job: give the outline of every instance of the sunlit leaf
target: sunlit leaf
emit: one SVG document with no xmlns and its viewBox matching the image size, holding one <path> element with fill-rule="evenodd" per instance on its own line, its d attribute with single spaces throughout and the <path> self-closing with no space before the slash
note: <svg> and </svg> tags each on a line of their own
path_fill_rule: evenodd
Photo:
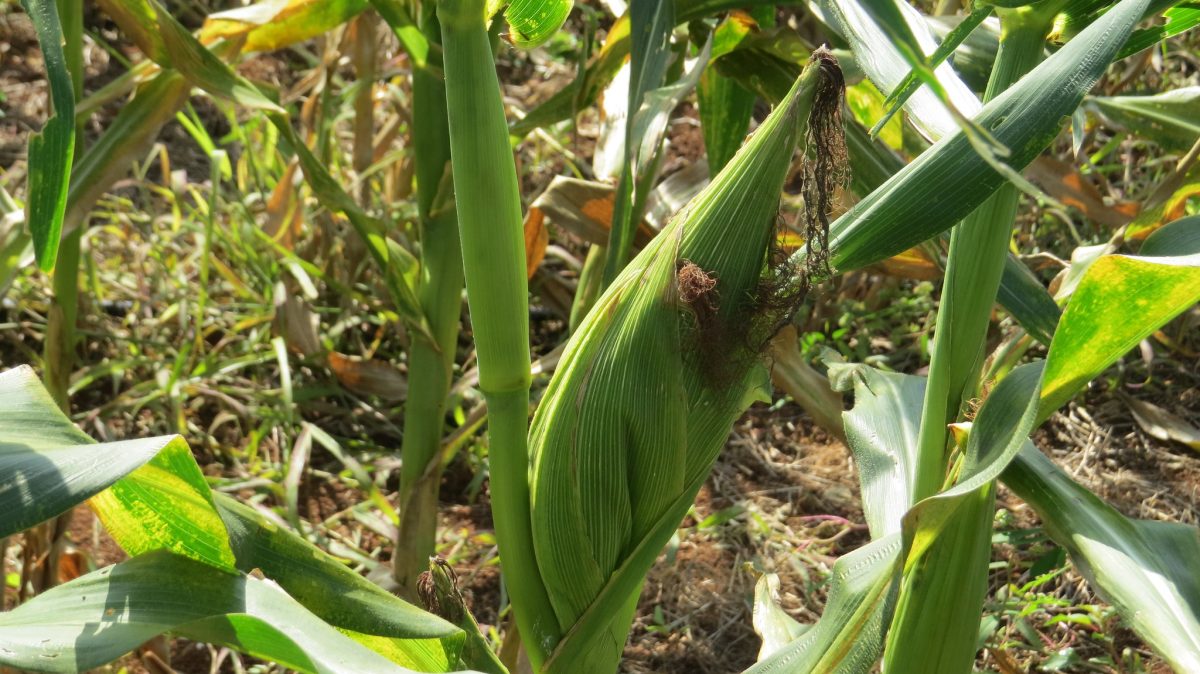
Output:
<svg viewBox="0 0 1200 674">
<path fill-rule="evenodd" d="M 842 414 L 848 446 L 855 456 L 862 485 L 863 511 L 873 538 L 878 538 L 901 531 L 901 517 L 913 504 L 912 492 L 916 473 L 917 444 L 925 386 L 924 377 L 882 371 L 866 365 L 829 363 L 829 378 L 836 388 L 844 390 L 852 385 L 854 393 L 854 408 Z"/>
<path fill-rule="evenodd" d="M 954 225 L 1008 181 L 980 156 L 962 131 L 956 131 L 936 144 L 831 224 L 830 243 L 833 264 L 842 270 L 854 269 L 900 252 Z M 1022 169 L 1047 147 L 1057 134 L 1063 118 L 1071 113 L 1105 70 L 1118 47 L 1111 35 L 1128 33 L 1144 11 L 1148 0 L 1123 0 L 1073 40 L 984 107 L 974 120 L 1012 152 L 1004 161 L 1013 169 Z"/>
<path fill-rule="evenodd" d="M 50 397 L 31 368 L 19 367 L 0 374 L 0 471 L 5 477 L 0 493 L 0 536 L 9 536 L 56 516 L 87 499 L 148 462 L 166 449 L 187 452 L 186 444 L 177 436 L 124 441 L 100 445 L 70 423 Z"/>
<path fill-rule="evenodd" d="M 350 20 L 369 6 L 368 0 L 263 0 L 253 4 L 209 14 L 199 33 L 200 42 L 209 43 L 218 39 L 241 39 L 243 51 L 274 51 L 320 35 Z"/>
<path fill-rule="evenodd" d="M 573 0 L 511 0 L 505 12 L 510 31 L 508 37 L 516 46 L 527 49 L 535 47 L 547 41 L 564 23 L 573 6 Z"/>
<path fill-rule="evenodd" d="M 1185 253 L 1172 256 L 1149 256 L 1105 255 L 1092 264 L 1072 295 L 1056 332 L 1048 355 L 1039 418 L 1046 418 L 1065 403 L 1091 380 L 1147 336 L 1180 313 L 1200 301 L 1200 253 Z M 1200 219 L 1187 219 L 1173 224 L 1190 231 L 1200 226 Z M 1119 315 L 1136 315 L 1138 320 L 1114 320 Z"/>
</svg>

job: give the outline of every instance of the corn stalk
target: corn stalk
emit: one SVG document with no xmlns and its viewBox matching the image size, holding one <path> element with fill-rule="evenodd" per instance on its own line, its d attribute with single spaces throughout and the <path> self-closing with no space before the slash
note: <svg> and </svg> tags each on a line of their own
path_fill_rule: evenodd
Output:
<svg viewBox="0 0 1200 674">
<path fill-rule="evenodd" d="M 443 0 L 437 5 L 441 25 L 455 200 L 461 239 L 468 301 L 479 364 L 479 386 L 487 402 L 493 515 L 503 563 L 504 579 L 511 598 L 522 638 L 534 667 L 539 669 L 549 649 L 559 640 L 559 629 L 533 555 L 533 535 L 530 522 L 527 445 L 530 375 L 527 273 L 519 188 L 487 27 L 484 0 Z"/>
<path fill-rule="evenodd" d="M 393 572 L 405 596 L 413 597 L 414 581 L 428 566 L 435 547 L 438 491 L 443 466 L 441 449 L 447 395 L 450 389 L 456 351 L 463 282 L 463 262 L 454 204 L 443 193 L 448 191 L 450 144 L 447 115 L 445 82 L 427 68 L 414 67 L 412 78 L 413 98 L 412 129 L 421 248 L 420 275 L 416 291 L 433 339 L 418 334 L 413 340 L 408 355 L 409 396 L 406 403 L 401 476 L 401 519 Z M 422 7 L 421 31 L 432 45 L 441 45 L 440 28 L 431 2 Z"/>
</svg>

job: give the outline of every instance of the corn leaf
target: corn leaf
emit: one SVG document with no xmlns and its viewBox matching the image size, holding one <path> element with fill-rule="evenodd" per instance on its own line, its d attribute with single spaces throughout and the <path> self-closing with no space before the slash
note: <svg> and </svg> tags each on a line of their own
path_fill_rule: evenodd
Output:
<svg viewBox="0 0 1200 674">
<path fill-rule="evenodd" d="M 711 50 L 711 42 L 690 73 L 675 84 L 664 86 L 671 59 L 670 39 L 675 22 L 671 2 L 656 3 L 635 3 L 630 9 L 631 41 L 630 65 L 626 120 L 623 130 L 623 160 L 617 187 L 612 225 L 606 252 L 604 285 L 611 283 L 630 258 L 634 229 L 641 218 L 641 209 L 657 168 L 657 162 L 668 115 L 695 84 Z"/>
<path fill-rule="evenodd" d="M 1061 314 L 1061 310 L 1040 280 L 1032 273 L 1026 265 L 1010 254 L 1006 260 L 997 295 L 998 302 L 1012 315 L 1013 319 L 1035 339 L 1046 345 L 1050 344 Z"/>
<path fill-rule="evenodd" d="M 991 17 L 970 33 L 954 52 L 951 59 L 952 65 L 961 78 L 975 91 L 984 91 L 998 51 L 1000 28 L 998 19 Z M 925 21 L 940 44 L 945 42 L 957 26 L 965 20 L 964 16 L 947 15 L 943 16 L 924 16 Z"/>
<path fill-rule="evenodd" d="M 742 143 L 748 131 L 756 97 L 754 92 L 743 87 L 734 80 L 723 75 L 714 68 L 705 67 L 697 88 L 697 97 L 704 141 L 710 170 L 713 176 L 730 160 Z M 719 25 L 714 33 L 713 58 L 732 49 L 731 43 L 735 44 L 748 34 L 753 17 L 736 12 Z"/>
<path fill-rule="evenodd" d="M 410 13 L 402 0 L 370 0 L 371 5 L 388 24 L 412 60 L 415 68 L 422 69 L 428 66 L 431 51 L 440 50 L 440 45 L 432 42 L 421 30 L 415 19 Z"/>
<path fill-rule="evenodd" d="M 320 674 L 402 673 L 411 672 L 351 640 L 304 608 L 272 582 L 222 570 L 160 550 L 94 572 L 47 591 L 10 612 L 0 614 L 0 663 L 8 666 L 64 673 L 83 671 L 106 664 L 157 635 L 168 631 L 197 640 L 226 645 L 299 671 Z"/>
<path fill-rule="evenodd" d="M 870 13 L 864 6 L 850 0 L 822 0 L 818 4 L 820 15 L 830 27 L 848 41 L 862 70 L 881 91 L 888 93 L 901 89 L 910 71 L 910 61 L 890 40 L 885 27 L 873 20 Z M 909 113 L 915 126 L 928 137 L 935 139 L 958 132 L 959 124 L 927 83 L 911 94 L 904 106 Z M 933 74 L 941 84 L 949 101 L 964 115 L 973 116 L 980 108 L 978 99 L 958 77 L 947 62 L 933 68 Z M 920 57 L 935 52 L 937 45 L 918 11 L 906 4 L 902 5 L 892 2 L 894 11 L 902 16 L 896 29 L 908 31 L 916 43 L 911 49 L 920 49 Z"/>
<path fill-rule="evenodd" d="M 144 53 L 161 66 L 178 70 L 196 85 L 214 96 L 252 108 L 273 112 L 282 112 L 282 108 L 262 94 L 255 86 L 233 71 L 203 45 L 165 9 L 154 0 L 101 0 L 102 4 L 126 34 L 130 36 Z"/>
<path fill-rule="evenodd" d="M 1186 149 L 1192 146 L 1200 136 L 1200 86 L 1181 88 L 1149 96 L 1104 96 L 1088 98 L 1087 104 L 1119 127 L 1172 149 Z"/>
<path fill-rule="evenodd" d="M 840 270 L 855 269 L 906 250 L 955 224 L 1006 183 L 1006 178 L 991 167 L 986 159 L 979 155 L 961 130 L 946 136 L 832 224 L 830 238 L 833 264 Z M 982 109 L 974 121 L 1011 151 L 1003 161 L 1014 170 L 1023 169 L 1054 139 L 1063 118 L 1069 115 L 1107 67 L 1122 40 L 1113 38 L 1127 35 L 1145 10 L 1148 0 L 1123 0 L 1074 39 Z"/>
<path fill-rule="evenodd" d="M 97 0 L 97 4 L 116 22 L 126 36 L 137 46 L 140 51 L 153 61 L 161 65 L 170 60 L 159 28 L 156 10 L 145 0 Z"/>
<path fill-rule="evenodd" d="M 19 367 L 0 374 L 0 473 L 8 476 L 0 493 L 0 536 L 8 536 L 55 517 L 87 499 L 148 462 L 164 451 L 187 451 L 186 445 L 176 436 L 124 441 L 97 446 L 93 440 L 70 423 L 50 397 L 31 368 Z"/>
<path fill-rule="evenodd" d="M 723 76 L 711 69 L 705 69 L 697 90 L 701 121 L 709 167 L 714 176 L 732 157 L 748 132 L 756 97 L 754 93 L 744 88 L 734 80 Z"/>
<path fill-rule="evenodd" d="M 35 28 L 46 67 L 53 113 L 39 132 L 30 135 L 28 143 L 28 182 L 26 194 L 26 220 L 30 229 L 36 258 L 41 269 L 48 271 L 55 265 L 62 230 L 75 145 L 74 85 L 67 69 L 62 43 L 62 31 L 55 0 L 21 0 Z"/>
<path fill-rule="evenodd" d="M 992 9 L 985 5 L 974 9 L 946 35 L 933 53 L 928 58 L 928 67 L 936 67 L 945 61 L 990 14 Z M 872 136 L 876 135 L 879 131 L 917 90 L 923 80 L 933 77 L 933 72 L 928 72 L 923 76 L 915 68 L 893 90 L 887 101 L 888 109 L 872 129 Z"/>
<path fill-rule="evenodd" d="M 113 184 L 127 173 L 132 162 L 143 157 L 163 126 L 172 119 L 189 97 L 191 84 L 176 71 L 162 71 L 140 86 L 131 100 L 123 106 L 98 140 L 89 146 L 75 163 L 69 192 L 65 229 L 72 229 L 80 224 L 95 203 Z"/>
<path fill-rule="evenodd" d="M 896 564 L 902 545 L 898 533 L 874 541 L 840 558 L 833 566 L 827 602 L 820 620 L 798 638 L 747 670 L 744 674 L 792 674 L 802 672 L 818 672 L 834 674 L 865 674 L 873 670 L 882 648 L 888 620 L 895 597 L 895 579 Z"/>
<path fill-rule="evenodd" d="M 516 46 L 527 49 L 533 48 L 547 41 L 564 23 L 573 6 L 573 0 L 511 0 L 505 12 L 505 17 L 510 29 L 508 37 Z"/>
<path fill-rule="evenodd" d="M 925 386 L 924 377 L 882 371 L 866 365 L 829 363 L 830 383 L 842 390 L 854 387 L 854 408 L 842 414 L 847 443 L 854 455 L 860 475 L 864 515 L 874 540 L 901 531 L 901 517 L 913 504 L 913 487 L 916 474 L 917 444 Z"/>
<path fill-rule="evenodd" d="M 139 469 L 92 498 L 89 503 L 112 537 L 130 556 L 162 548 L 227 571 L 235 568 L 235 560 L 224 526 L 212 502 L 212 494 L 186 443 L 181 441 L 170 445 Z"/>
<path fill-rule="evenodd" d="M 1147 237 L 1138 251 L 1140 256 L 1161 257 L 1183 256 L 1200 254 L 1200 214 L 1179 219 L 1156 230 Z"/>
<path fill-rule="evenodd" d="M 462 631 L 441 619 L 411 605 L 366 579 L 295 533 L 280 526 L 255 510 L 223 494 L 214 494 L 215 504 L 229 534 L 230 544 L 236 556 L 238 570 L 247 573 L 257 569 L 267 578 L 279 584 L 288 594 L 325 621 L 397 663 L 423 671 L 445 671 L 456 663 L 464 638 Z"/>
<path fill-rule="evenodd" d="M 1004 482 L 1037 512 L 1050 536 L 1069 551 L 1074 565 L 1102 598 L 1116 608 L 1123 620 L 1178 672 L 1200 671 L 1200 544 L 1200 533 L 1195 526 L 1127 518 L 1077 483 L 1028 442 L 1003 475 Z"/>
<path fill-rule="evenodd" d="M 1039 418 L 1046 418 L 1065 403 L 1090 381 L 1152 332 L 1200 300 L 1200 251 L 1172 249 L 1176 246 L 1152 243 L 1153 237 L 1147 240 L 1151 253 L 1172 252 L 1170 256 L 1105 255 L 1092 264 L 1072 295 L 1055 334 L 1048 355 Z M 1177 221 L 1157 232 L 1163 242 L 1194 241 L 1200 218 L 1193 217 Z M 1118 312 L 1136 312 L 1138 321 L 1114 320 Z"/>
<path fill-rule="evenodd" d="M 1200 24 L 1200 4 L 1193 2 L 1182 2 L 1162 13 L 1165 21 L 1162 25 L 1148 27 L 1134 32 L 1126 42 L 1118 54 L 1117 59 L 1126 58 L 1154 45 L 1165 39 L 1182 33 Z"/>
<path fill-rule="evenodd" d="M 754 593 L 753 616 L 754 629 L 762 640 L 758 660 L 764 660 L 804 634 L 811 626 L 799 623 L 781 608 L 777 602 L 779 579 L 778 575 L 773 573 L 765 573 L 756 581 Z"/>
<path fill-rule="evenodd" d="M 246 52 L 274 51 L 321 35 L 353 18 L 370 6 L 369 0 L 263 0 L 254 4 L 209 14 L 199 32 L 200 42 L 207 44 L 220 39 L 241 41 L 241 51 Z"/>
<path fill-rule="evenodd" d="M 969 611 L 977 618 L 987 584 L 986 566 L 990 555 L 990 526 L 995 480 L 1021 449 L 1034 425 L 1037 408 L 1037 394 L 1044 363 L 1040 361 L 1017 367 L 990 392 L 972 425 L 965 449 L 961 472 L 954 486 L 920 501 L 905 514 L 903 522 L 903 578 L 885 654 L 885 670 L 892 672 L 958 672 L 973 659 L 978 623 L 965 617 Z M 919 616 L 948 615 L 962 616 L 935 628 Z"/>
<path fill-rule="evenodd" d="M 0 491 L 0 534 L 9 535 L 48 519 L 87 499 L 114 538 L 131 556 L 163 549 L 226 572 L 257 570 L 294 593 L 295 598 L 337 627 L 377 648 L 385 647 L 392 660 L 426 671 L 443 671 L 456 662 L 463 635 L 457 628 L 388 594 L 296 535 L 276 527 L 260 515 L 226 497 L 219 496 L 219 509 L 186 444 L 178 436 L 98 444 L 74 427 L 51 400 L 31 369 L 22 367 L 0 375 L 0 470 L 19 477 L 10 484 L 23 486 Z"/>
</svg>

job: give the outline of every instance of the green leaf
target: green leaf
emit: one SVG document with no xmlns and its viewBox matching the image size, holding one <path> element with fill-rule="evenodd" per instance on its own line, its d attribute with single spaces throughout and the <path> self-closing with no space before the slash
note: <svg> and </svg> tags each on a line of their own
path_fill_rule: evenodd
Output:
<svg viewBox="0 0 1200 674">
<path fill-rule="evenodd" d="M 272 582 L 229 572 L 161 550 L 97 571 L 51 589 L 11 611 L 0 614 L 0 663 L 13 667 L 63 673 L 83 671 L 106 664 L 161 633 L 169 632 L 192 639 L 224 645 L 296 670 L 318 674 L 406 673 L 410 672 L 350 639 L 304 608 Z"/>
<path fill-rule="evenodd" d="M 827 603 L 821 619 L 801 636 L 766 659 L 746 670 L 745 674 L 788 674 L 815 672 L 838 674 L 865 674 L 873 669 L 882 649 L 887 623 L 895 597 L 895 577 L 896 563 L 902 547 L 899 535 L 894 534 L 874 541 L 840 558 L 833 566 Z"/>
<path fill-rule="evenodd" d="M 203 45 L 163 7 L 155 0 L 113 0 L 126 4 L 145 4 L 151 7 L 157 19 L 157 29 L 164 47 L 166 59 L 160 65 L 177 69 L 198 87 L 216 97 L 255 109 L 271 112 L 283 112 L 282 108 L 268 98 L 251 83 L 239 75 Z"/>
<path fill-rule="evenodd" d="M 433 44 L 420 29 L 415 18 L 411 15 L 404 3 L 399 0 L 370 0 L 371 5 L 390 27 L 412 60 L 415 67 L 419 69 L 424 68 L 428 65 L 431 50 L 435 48 L 440 50 L 440 46 Z"/>
<path fill-rule="evenodd" d="M 177 436 L 115 442 L 97 446 L 93 440 L 70 423 L 50 397 L 32 369 L 24 366 L 0 373 L 0 475 L 6 476 L 0 490 L 0 537 L 16 533 L 63 513 L 132 472 L 165 450 L 188 451 L 184 442 Z"/>
<path fill-rule="evenodd" d="M 1019 497 L 1034 508 L 1050 536 L 1069 551 L 1073 562 L 1095 591 L 1119 612 L 1124 621 L 1178 672 L 1200 671 L 1200 531 L 1189 525 L 1127 518 L 1077 483 L 1028 442 L 1004 474 L 1003 480 Z"/>
<path fill-rule="evenodd" d="M 1182 33 L 1200 24 L 1200 4 L 1193 2 L 1185 2 L 1164 12 L 1163 17 L 1167 20 L 1161 25 L 1148 27 L 1134 32 L 1126 42 L 1119 53 L 1116 59 L 1122 59 L 1135 54 L 1168 38 Z"/>
<path fill-rule="evenodd" d="M 53 113 L 40 132 L 30 135 L 27 155 L 29 160 L 26 213 L 36 256 L 41 270 L 50 271 L 56 262 L 66 207 L 75 143 L 74 85 L 66 64 L 62 43 L 62 31 L 55 0 L 21 0 L 35 28 L 46 67 Z"/>
<path fill-rule="evenodd" d="M 463 633 L 453 625 L 400 599 L 359 575 L 327 553 L 251 508 L 223 494 L 215 494 L 216 507 L 226 527 L 239 570 L 248 573 L 256 569 L 323 620 L 376 650 L 388 645 L 386 653 L 399 664 L 425 671 L 444 671 L 456 662 L 463 643 Z"/>
<path fill-rule="evenodd" d="M 60 514 L 87 498 L 116 541 L 131 555 L 163 547 L 220 568 L 234 569 L 234 559 L 224 527 L 212 504 L 210 491 L 186 443 L 177 436 L 99 444 L 76 428 L 55 404 L 29 367 L 23 367 L 0 373 L 0 474 L 8 476 L 0 489 L 0 512 L 7 514 L 0 526 L 0 535 L 8 535 Z"/>
<path fill-rule="evenodd" d="M 906 54 L 892 43 L 887 30 L 876 22 L 865 7 L 849 0 L 822 0 L 818 5 L 821 16 L 829 26 L 847 40 L 864 72 L 881 91 L 889 94 L 900 89 L 911 71 L 911 65 Z M 926 84 L 912 93 L 904 106 L 915 126 L 929 138 L 936 139 L 959 132 L 959 123 L 943 104 L 939 93 L 932 91 Z M 931 69 L 945 96 L 963 115 L 973 116 L 981 108 L 978 99 L 958 77 L 947 62 Z M 917 43 L 912 49 L 920 48 L 923 56 L 936 50 L 936 43 L 918 11 L 906 4 L 891 2 L 893 10 L 904 18 L 897 20 Z"/>
<path fill-rule="evenodd" d="M 1062 312 L 1059 307 L 1040 280 L 1032 273 L 1026 265 L 1010 254 L 1006 260 L 997 297 L 998 301 L 1012 316 L 1021 327 L 1042 344 L 1049 345 Z"/>
<path fill-rule="evenodd" d="M 564 23 L 573 6 L 573 0 L 511 0 L 505 12 L 505 17 L 510 29 L 509 38 L 516 46 L 527 49 L 538 46 L 548 40 Z"/>
<path fill-rule="evenodd" d="M 118 180 L 125 176 L 133 161 L 142 159 L 164 125 L 172 119 L 188 98 L 191 90 L 191 84 L 175 70 L 164 70 L 138 88 L 132 99 L 124 104 L 98 140 L 90 145 L 75 163 L 68 198 L 66 227 L 73 228 L 81 223 L 97 200 Z"/>
<path fill-rule="evenodd" d="M 855 269 L 899 253 L 952 226 L 982 203 L 1007 181 L 973 147 L 962 131 L 956 131 L 941 140 L 831 225 L 830 242 L 833 264 L 842 271 Z M 1073 40 L 984 107 L 974 121 L 1012 152 L 1004 161 L 1013 169 L 1022 169 L 1047 147 L 1057 134 L 1063 118 L 1071 113 L 1110 63 L 1120 41 L 1112 37 L 1127 34 L 1139 19 L 1149 0 L 1123 0 Z"/>
<path fill-rule="evenodd" d="M 131 556 L 158 549 L 167 549 L 184 556 L 227 570 L 235 569 L 235 560 L 224 525 L 213 504 L 211 492 L 187 445 L 180 440 L 169 445 L 146 464 L 91 499 L 90 505 L 113 538 Z M 93 455 L 102 455 L 95 446 Z"/>
<path fill-rule="evenodd" d="M 748 131 L 756 97 L 754 93 L 710 67 L 705 67 L 697 89 L 700 117 L 710 174 L 715 175 L 732 157 L 743 142 Z M 739 39 L 748 32 L 744 17 L 730 16 L 715 30 L 713 51 L 715 55 L 719 43 Z"/>
<path fill-rule="evenodd" d="M 1174 221 L 1152 232 L 1146 239 L 1139 250 L 1139 255 L 1155 257 L 1188 256 L 1200 254 L 1200 215 L 1195 215 Z"/>
<path fill-rule="evenodd" d="M 991 7 L 982 6 L 973 10 L 946 35 L 933 54 L 928 57 L 929 67 L 936 67 L 946 60 L 991 13 Z M 887 100 L 888 110 L 879 120 L 872 129 L 872 136 L 876 135 L 883 126 L 904 104 L 920 86 L 923 74 L 914 68 L 892 92 Z M 927 78 L 933 76 L 931 71 L 924 76 Z"/>
<path fill-rule="evenodd" d="M 918 434 L 926 382 L 924 377 L 882 371 L 869 366 L 829 363 L 830 381 L 847 387 L 852 381 L 854 390 L 854 408 L 842 414 L 848 444 L 858 465 L 861 483 L 864 515 L 874 540 L 901 531 L 901 516 L 913 505 L 913 489 L 916 472 Z"/>
<path fill-rule="evenodd" d="M 259 571 L 282 586 L 323 619 L 399 663 L 426 671 L 444 671 L 456 662 L 463 639 L 461 630 L 390 595 L 298 536 L 276 526 L 251 509 L 219 494 L 217 505 L 186 444 L 178 436 L 98 444 L 77 429 L 58 409 L 30 368 L 23 367 L 0 374 L 0 473 L 9 476 L 0 488 L 0 536 L 15 533 L 61 513 L 91 496 L 90 504 L 115 540 L 131 555 L 165 549 L 223 571 Z"/>
<path fill-rule="evenodd" d="M 1146 139 L 1172 149 L 1186 149 L 1191 147 L 1200 135 L 1200 86 L 1181 88 L 1153 95 L 1094 97 L 1088 99 L 1088 104 L 1117 126 Z"/>
<path fill-rule="evenodd" d="M 904 515 L 903 532 L 905 547 L 900 594 L 888 638 L 884 669 L 890 672 L 905 673 L 959 672 L 970 667 L 976 648 L 977 621 L 987 586 L 986 562 L 990 559 L 990 521 L 994 506 L 994 481 L 1023 446 L 1033 426 L 1037 407 L 1037 392 L 1044 364 L 1040 361 L 1017 367 L 991 391 L 975 419 L 966 444 L 960 477 L 952 487 L 920 501 Z M 926 619 L 930 615 L 952 616 L 946 623 Z"/>
<path fill-rule="evenodd" d="M 906 547 L 906 566 L 910 566 L 936 539 L 943 525 L 963 500 L 995 480 L 1016 455 L 1034 427 L 1039 388 L 1043 373 L 1049 367 L 1042 360 L 1019 366 L 1005 377 L 987 397 L 971 427 L 966 447 L 962 473 L 953 486 L 918 503 L 903 516 Z"/>
<path fill-rule="evenodd" d="M 672 54 L 670 40 L 675 21 L 672 2 L 651 3 L 642 2 L 633 4 L 629 11 L 631 32 L 630 72 L 623 149 L 624 159 L 617 187 L 603 278 L 605 287 L 613 281 L 630 258 L 634 231 L 641 218 L 641 211 L 656 171 L 668 115 L 682 97 L 694 87 L 710 53 L 711 41 L 706 46 L 703 55 L 692 71 L 677 83 L 664 86 Z"/>
<path fill-rule="evenodd" d="M 1170 257 L 1107 255 L 1093 263 L 1072 296 L 1052 341 L 1047 361 L 1039 419 L 1046 419 L 1089 382 L 1154 331 L 1200 300 L 1200 252 Z M 1189 235 L 1200 225 L 1200 219 L 1190 218 L 1183 221 Z M 1138 320 L 1114 320 L 1121 315 L 1136 315 Z"/>
</svg>

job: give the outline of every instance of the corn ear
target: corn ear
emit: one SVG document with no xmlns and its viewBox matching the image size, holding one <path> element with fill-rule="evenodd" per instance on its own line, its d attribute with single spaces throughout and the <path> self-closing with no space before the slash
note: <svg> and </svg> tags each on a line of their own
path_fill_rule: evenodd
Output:
<svg viewBox="0 0 1200 674">
<path fill-rule="evenodd" d="M 797 145 L 808 129 L 810 112 L 833 116 L 840 107 L 841 76 L 833 57 L 821 52 L 807 67 L 784 100 L 722 172 L 666 226 L 605 291 L 572 338 L 535 417 L 529 440 L 533 459 L 531 512 L 537 563 L 564 635 L 547 670 L 612 672 L 617 666 L 643 575 L 684 514 L 734 423 L 766 379 L 756 357 L 780 312 L 776 296 L 764 301 L 762 287 L 780 192 Z M 606 615 L 591 608 L 601 600 L 622 609 L 603 620 L 589 618 L 587 630 L 576 624 L 584 616 Z"/>
</svg>

